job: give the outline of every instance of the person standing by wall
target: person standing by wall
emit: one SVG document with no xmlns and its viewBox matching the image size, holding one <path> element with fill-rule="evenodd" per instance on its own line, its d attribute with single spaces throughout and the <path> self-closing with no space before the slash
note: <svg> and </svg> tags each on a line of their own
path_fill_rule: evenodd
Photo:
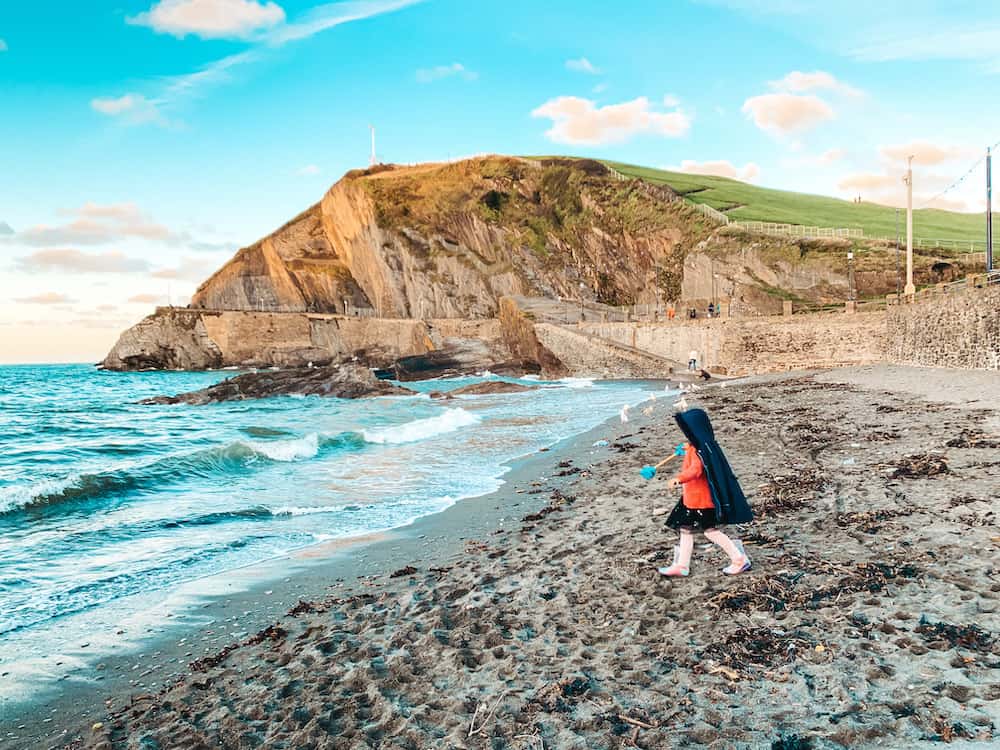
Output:
<svg viewBox="0 0 1000 750">
<path fill-rule="evenodd" d="M 690 350 L 689 356 L 688 369 L 691 371 L 695 371 L 697 368 L 698 358 L 698 354 L 697 350 Z"/>
</svg>

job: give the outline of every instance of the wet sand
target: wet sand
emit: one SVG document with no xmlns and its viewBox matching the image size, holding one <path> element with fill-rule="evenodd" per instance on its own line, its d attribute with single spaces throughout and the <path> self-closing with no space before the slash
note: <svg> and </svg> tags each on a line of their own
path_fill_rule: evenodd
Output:
<svg viewBox="0 0 1000 750">
<path fill-rule="evenodd" d="M 758 516 L 753 525 L 729 530 L 744 540 L 755 567 L 744 576 L 725 578 L 721 552 L 697 545 L 690 578 L 663 580 L 654 569 L 669 560 L 675 538 L 652 509 L 676 502 L 662 478 L 645 483 L 637 468 L 665 456 L 680 438 L 666 398 L 626 425 L 611 423 L 560 451 L 556 466 L 531 465 L 485 505 L 470 501 L 426 521 L 438 544 L 421 548 L 420 529 L 343 555 L 351 573 L 321 596 L 301 601 L 268 627 L 190 662 L 175 685 L 139 695 L 113 691 L 114 701 L 64 738 L 78 736 L 73 746 L 95 748 L 617 748 L 621 747 L 804 748 L 929 747 L 944 741 L 955 747 L 993 747 L 1000 741 L 1000 532 L 996 515 L 1000 486 L 1000 378 L 987 374 L 877 366 L 766 377 L 690 392 L 686 402 L 705 407 Z M 589 447 L 598 436 L 611 440 L 606 448 Z"/>
</svg>

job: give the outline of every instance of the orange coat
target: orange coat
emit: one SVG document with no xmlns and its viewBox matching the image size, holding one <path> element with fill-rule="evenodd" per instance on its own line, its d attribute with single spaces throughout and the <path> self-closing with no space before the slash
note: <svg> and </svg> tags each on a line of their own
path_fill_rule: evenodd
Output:
<svg viewBox="0 0 1000 750">
<path fill-rule="evenodd" d="M 702 463 L 693 445 L 686 444 L 684 458 L 681 470 L 676 477 L 683 487 L 683 505 L 690 509 L 711 509 L 715 507 Z"/>
</svg>

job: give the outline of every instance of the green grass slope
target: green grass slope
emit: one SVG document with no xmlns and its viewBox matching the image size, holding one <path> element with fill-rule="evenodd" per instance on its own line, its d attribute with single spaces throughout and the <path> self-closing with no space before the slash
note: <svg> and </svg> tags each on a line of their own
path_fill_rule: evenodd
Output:
<svg viewBox="0 0 1000 750">
<path fill-rule="evenodd" d="M 673 172 L 604 160 L 607 164 L 625 175 L 668 186 L 691 201 L 706 204 L 723 212 L 733 220 L 761 221 L 836 228 L 862 228 L 866 237 L 896 237 L 896 210 L 891 207 L 865 202 L 858 204 L 836 198 L 760 187 L 728 178 Z M 923 240 L 963 240 L 983 242 L 985 238 L 985 215 L 960 213 L 934 209 L 914 210 L 914 237 Z M 905 211 L 900 211 L 900 232 L 905 239 Z M 994 220 L 994 230 L 1000 230 L 1000 221 Z"/>
</svg>

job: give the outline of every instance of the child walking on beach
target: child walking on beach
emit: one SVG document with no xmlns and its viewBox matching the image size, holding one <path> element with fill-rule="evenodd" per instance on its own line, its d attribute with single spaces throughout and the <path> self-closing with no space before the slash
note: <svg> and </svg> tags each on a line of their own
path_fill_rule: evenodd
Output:
<svg viewBox="0 0 1000 750">
<path fill-rule="evenodd" d="M 688 440 L 684 448 L 684 457 L 681 471 L 669 481 L 668 487 L 682 487 L 682 498 L 666 520 L 666 525 L 680 531 L 680 539 L 671 566 L 658 568 L 662 575 L 672 577 L 689 575 L 695 531 L 702 531 L 707 538 L 726 552 L 731 563 L 722 570 L 727 575 L 737 575 L 750 569 L 751 562 L 740 541 L 732 539 L 719 529 L 720 525 L 730 523 L 746 523 L 752 520 L 752 513 L 735 476 L 714 436 L 707 414 L 702 409 L 693 409 L 676 414 L 675 418 Z"/>
</svg>

